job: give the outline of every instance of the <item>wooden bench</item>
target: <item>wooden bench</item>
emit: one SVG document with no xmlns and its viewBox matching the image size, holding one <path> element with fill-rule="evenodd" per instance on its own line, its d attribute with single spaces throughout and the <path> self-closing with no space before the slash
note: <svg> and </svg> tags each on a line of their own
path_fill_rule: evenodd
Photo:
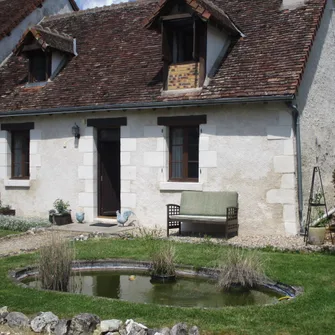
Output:
<svg viewBox="0 0 335 335">
<path fill-rule="evenodd" d="M 177 228 L 179 229 L 179 234 L 181 234 L 181 223 L 183 222 L 190 221 L 194 223 L 207 223 L 224 225 L 224 232 L 225 238 L 237 235 L 238 233 L 238 196 L 237 192 L 207 192 L 185 191 L 181 193 L 181 199 L 180 206 L 175 204 L 167 204 L 167 236 L 169 236 L 169 230 Z"/>
</svg>

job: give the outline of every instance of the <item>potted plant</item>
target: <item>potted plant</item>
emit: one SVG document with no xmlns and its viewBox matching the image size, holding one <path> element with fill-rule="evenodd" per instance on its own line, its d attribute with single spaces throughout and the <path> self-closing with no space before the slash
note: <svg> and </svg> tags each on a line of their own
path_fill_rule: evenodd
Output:
<svg viewBox="0 0 335 335">
<path fill-rule="evenodd" d="M 317 211 L 317 215 L 316 219 L 311 225 L 309 228 L 308 237 L 308 241 L 310 244 L 317 245 L 321 245 L 324 243 L 326 231 L 326 227 L 329 223 L 330 219 L 323 212 L 323 211 L 318 209 Z"/>
<path fill-rule="evenodd" d="M 175 250 L 174 246 L 170 243 L 166 243 L 159 241 L 161 242 L 154 245 L 156 245 L 155 249 L 151 252 L 151 265 L 150 269 L 151 275 L 151 282 L 158 282 L 163 283 L 168 282 L 175 281 L 176 277 L 175 264 Z"/>
<path fill-rule="evenodd" d="M 12 207 L 9 205 L 4 205 L 3 207 L 1 200 L 0 201 L 0 215 L 4 215 L 15 216 L 15 210 L 10 208 Z"/>
<path fill-rule="evenodd" d="M 66 202 L 61 199 L 56 199 L 54 203 L 53 203 L 55 210 L 50 210 L 49 213 L 49 219 L 50 221 L 52 217 L 52 223 L 58 225 L 63 225 L 67 224 L 72 223 L 71 212 L 69 208 L 69 202 Z"/>
</svg>

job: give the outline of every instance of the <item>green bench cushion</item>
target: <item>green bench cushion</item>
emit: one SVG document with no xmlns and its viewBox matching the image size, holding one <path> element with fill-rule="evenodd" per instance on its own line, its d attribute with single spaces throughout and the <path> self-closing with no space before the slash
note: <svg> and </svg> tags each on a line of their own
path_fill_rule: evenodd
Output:
<svg viewBox="0 0 335 335">
<path fill-rule="evenodd" d="M 180 215 L 191 215 L 214 216 L 226 216 L 227 207 L 238 207 L 238 196 L 237 192 L 230 192 L 226 191 L 222 192 L 204 192 L 188 191 L 184 191 L 181 196 L 180 211 Z"/>
</svg>

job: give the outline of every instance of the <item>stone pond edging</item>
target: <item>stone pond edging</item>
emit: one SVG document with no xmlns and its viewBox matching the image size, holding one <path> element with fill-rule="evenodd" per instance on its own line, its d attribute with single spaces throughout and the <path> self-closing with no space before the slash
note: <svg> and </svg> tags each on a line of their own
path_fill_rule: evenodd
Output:
<svg viewBox="0 0 335 335">
<path fill-rule="evenodd" d="M 30 331 L 34 333 L 45 333 L 59 335 L 201 335 L 197 326 L 190 327 L 184 323 L 179 323 L 170 328 L 165 327 L 160 329 L 151 329 L 142 324 L 130 319 L 124 322 L 116 319 L 102 320 L 96 315 L 88 313 L 82 313 L 73 317 L 72 319 L 59 319 L 56 315 L 51 312 L 41 312 L 30 319 L 21 312 L 9 312 L 6 305 L 0 309 L 0 325 L 6 325 L 11 329 L 15 330 L 20 329 L 23 331 Z M 10 335 L 7 333 L 2 333 L 0 330 L 0 335 Z"/>
</svg>

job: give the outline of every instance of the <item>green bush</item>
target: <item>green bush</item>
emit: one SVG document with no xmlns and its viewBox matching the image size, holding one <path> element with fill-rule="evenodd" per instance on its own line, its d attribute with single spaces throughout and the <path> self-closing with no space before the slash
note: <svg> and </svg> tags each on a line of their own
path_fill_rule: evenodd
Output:
<svg viewBox="0 0 335 335">
<path fill-rule="evenodd" d="M 48 220 L 43 218 L 39 218 L 31 217 L 30 218 L 17 216 L 12 216 L 0 215 L 0 229 L 5 230 L 19 231 L 23 232 L 27 231 L 32 228 L 37 227 L 43 227 L 50 226 L 50 224 Z"/>
</svg>

